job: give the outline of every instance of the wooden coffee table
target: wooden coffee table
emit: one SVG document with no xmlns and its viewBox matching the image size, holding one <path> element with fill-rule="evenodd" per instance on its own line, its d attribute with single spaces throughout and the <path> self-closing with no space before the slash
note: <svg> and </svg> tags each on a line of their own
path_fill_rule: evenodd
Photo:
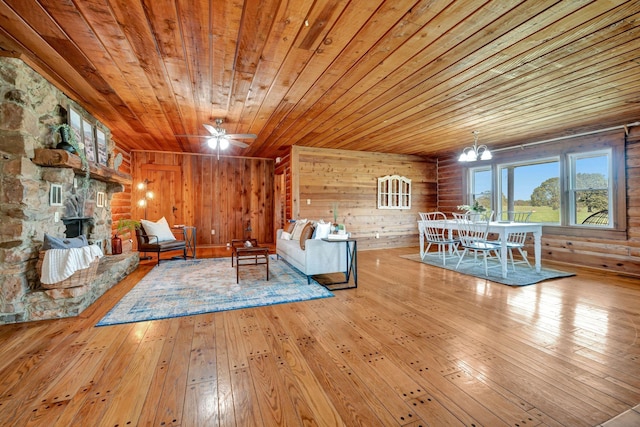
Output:
<svg viewBox="0 0 640 427">
<path fill-rule="evenodd" d="M 233 248 L 232 259 L 232 267 L 235 263 L 236 271 L 236 275 L 237 283 L 239 283 L 239 274 L 240 266 L 255 265 L 266 265 L 266 280 L 269 281 L 269 248 L 258 246 L 256 239 L 250 239 L 252 247 L 244 247 L 244 240 L 233 240 L 232 243 Z"/>
</svg>

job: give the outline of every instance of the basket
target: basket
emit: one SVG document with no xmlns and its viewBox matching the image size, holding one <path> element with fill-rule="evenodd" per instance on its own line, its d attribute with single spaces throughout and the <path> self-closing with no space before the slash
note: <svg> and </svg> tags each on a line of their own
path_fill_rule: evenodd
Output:
<svg viewBox="0 0 640 427">
<path fill-rule="evenodd" d="M 75 287 L 86 285 L 95 279 L 99 263 L 99 259 L 97 256 L 89 265 L 89 267 L 85 269 L 77 270 L 73 275 L 62 281 L 51 284 L 47 284 L 41 283 L 42 288 L 47 289 L 57 289 Z M 45 251 L 40 251 L 36 267 L 39 278 L 41 275 L 43 262 Z"/>
</svg>

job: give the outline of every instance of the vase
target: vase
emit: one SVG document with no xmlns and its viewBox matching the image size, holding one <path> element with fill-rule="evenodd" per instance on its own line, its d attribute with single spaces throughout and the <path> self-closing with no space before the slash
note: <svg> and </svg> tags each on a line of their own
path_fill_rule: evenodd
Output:
<svg viewBox="0 0 640 427">
<path fill-rule="evenodd" d="M 77 154 L 76 151 L 75 147 L 71 144 L 69 143 L 68 139 L 68 135 L 66 131 L 62 128 L 60 128 L 59 131 L 60 137 L 60 141 L 57 145 L 56 148 L 65 150 L 73 154 Z"/>
<path fill-rule="evenodd" d="M 115 234 L 111 240 L 111 243 L 112 255 L 122 254 L 122 241 L 120 237 L 116 234 Z"/>
</svg>

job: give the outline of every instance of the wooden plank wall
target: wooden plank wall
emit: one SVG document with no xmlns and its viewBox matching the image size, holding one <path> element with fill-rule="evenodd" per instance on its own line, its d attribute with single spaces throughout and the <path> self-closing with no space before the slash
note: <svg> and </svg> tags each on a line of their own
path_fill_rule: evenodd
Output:
<svg viewBox="0 0 640 427">
<path fill-rule="evenodd" d="M 233 239 L 248 238 L 247 226 L 251 225 L 251 237 L 256 239 L 261 243 L 273 243 L 274 235 L 274 161 L 269 159 L 221 156 L 219 161 L 216 156 L 146 151 L 133 151 L 132 156 L 132 175 L 135 183 L 145 179 L 140 175 L 144 165 L 156 165 L 179 166 L 181 171 L 181 196 L 174 198 L 180 202 L 181 217 L 185 224 L 197 226 L 197 245 L 224 246 Z M 132 202 L 131 208 L 135 219 L 142 216 L 141 209 Z M 211 235 L 211 230 L 215 230 L 215 234 Z"/>
<path fill-rule="evenodd" d="M 436 206 L 437 167 L 435 161 L 416 156 L 324 149 L 294 146 L 291 153 L 293 176 L 292 190 L 293 194 L 292 205 L 295 218 L 322 219 L 327 222 L 333 222 L 333 204 L 338 203 L 338 223 L 344 223 L 348 232 L 358 239 L 358 245 L 360 249 L 400 247 L 418 245 L 418 235 L 417 222 L 420 211 L 433 210 Z M 411 210 L 389 209 L 377 209 L 377 177 L 395 174 L 408 177 L 412 180 L 412 206 Z M 379 239 L 375 238 L 375 233 L 379 233 Z"/>
<path fill-rule="evenodd" d="M 626 165 L 626 191 L 627 229 L 626 238 L 614 239 L 590 236 L 588 231 L 581 236 L 563 235 L 556 230 L 551 233 L 545 233 L 543 228 L 543 262 L 547 260 L 596 268 L 640 276 L 640 129 L 633 127 L 626 141 L 625 151 Z M 462 204 L 464 199 L 464 169 L 457 160 L 456 154 L 438 158 L 438 210 L 449 212 L 457 211 L 456 206 Z M 582 143 L 577 139 L 571 139 L 572 144 Z M 592 137 L 588 140 L 598 141 L 598 137 Z M 533 249 L 530 241 L 528 251 Z M 540 146 L 540 150 L 544 150 L 544 146 Z"/>
<path fill-rule="evenodd" d="M 284 187 L 283 192 L 285 197 L 282 201 L 282 206 L 278 209 L 282 209 L 282 220 L 284 221 L 287 219 L 292 218 L 292 187 L 291 154 L 290 148 L 286 153 L 280 157 L 280 162 L 275 167 L 275 174 L 279 174 L 284 176 Z"/>
</svg>

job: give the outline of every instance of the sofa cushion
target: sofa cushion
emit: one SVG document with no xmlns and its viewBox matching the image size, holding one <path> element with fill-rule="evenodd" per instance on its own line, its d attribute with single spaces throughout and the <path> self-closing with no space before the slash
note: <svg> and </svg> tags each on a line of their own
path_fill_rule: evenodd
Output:
<svg viewBox="0 0 640 427">
<path fill-rule="evenodd" d="M 312 237 L 315 228 L 311 222 L 308 222 L 304 227 L 299 240 L 301 249 L 304 250 L 306 241 Z"/>
<path fill-rule="evenodd" d="M 290 234 L 290 236 L 293 232 L 295 227 L 295 221 L 289 221 L 285 226 L 284 231 Z"/>
<path fill-rule="evenodd" d="M 308 221 L 305 219 L 301 219 L 296 221 L 294 231 L 293 229 L 292 236 L 292 240 L 300 240 L 300 235 L 301 237 L 302 232 L 307 224 Z"/>
<path fill-rule="evenodd" d="M 330 233 L 331 229 L 331 223 L 324 223 L 319 222 L 316 226 L 314 239 L 320 239 L 327 238 Z"/>
</svg>

